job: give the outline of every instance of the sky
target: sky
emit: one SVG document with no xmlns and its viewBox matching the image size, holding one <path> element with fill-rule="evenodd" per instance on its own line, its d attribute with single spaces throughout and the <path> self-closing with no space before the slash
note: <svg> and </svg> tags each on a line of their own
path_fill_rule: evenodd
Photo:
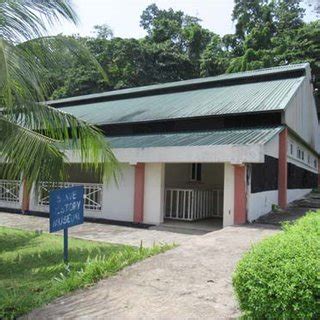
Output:
<svg viewBox="0 0 320 320">
<path fill-rule="evenodd" d="M 62 33 L 66 35 L 75 34 L 79 34 L 82 36 L 93 36 L 92 30 L 94 25 L 107 24 L 113 30 L 114 36 L 126 38 L 141 38 L 147 33 L 139 26 L 140 16 L 143 10 L 152 3 L 156 3 L 160 9 L 167 9 L 171 7 L 175 10 L 181 10 L 188 14 L 202 19 L 201 25 L 218 34 L 222 35 L 234 32 L 234 26 L 231 20 L 231 16 L 234 0 L 139 0 L 73 0 L 76 11 L 80 19 L 79 25 L 75 26 L 67 22 L 54 26 L 50 31 L 51 35 Z M 308 9 L 306 21 L 316 19 L 313 13 Z"/>
</svg>

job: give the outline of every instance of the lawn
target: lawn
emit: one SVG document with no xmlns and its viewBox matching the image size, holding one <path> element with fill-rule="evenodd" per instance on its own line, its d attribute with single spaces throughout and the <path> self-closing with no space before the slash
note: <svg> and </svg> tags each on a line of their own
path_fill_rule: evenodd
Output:
<svg viewBox="0 0 320 320">
<path fill-rule="evenodd" d="M 59 236 L 43 233 L 24 231 L 10 228 L 0 227 L 0 319 L 13 319 L 34 309 L 70 291 L 88 286 L 104 277 L 112 275 L 126 266 L 148 257 L 168 250 L 171 246 L 166 245 L 149 248 L 142 248 L 75 239 L 69 238 L 69 265 L 64 265 L 63 260 L 63 239 Z"/>
</svg>

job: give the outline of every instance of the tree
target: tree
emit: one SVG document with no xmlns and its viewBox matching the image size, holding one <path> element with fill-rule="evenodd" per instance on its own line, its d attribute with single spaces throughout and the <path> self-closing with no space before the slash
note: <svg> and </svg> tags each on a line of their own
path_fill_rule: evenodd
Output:
<svg viewBox="0 0 320 320">
<path fill-rule="evenodd" d="M 57 73 L 52 70 L 47 68 L 47 74 L 51 75 L 52 82 L 57 84 L 57 89 L 51 93 L 51 98 L 59 98 L 103 91 L 137 86 L 141 86 L 155 83 L 181 80 L 190 78 L 195 76 L 194 67 L 188 56 L 167 42 L 161 43 L 153 43 L 147 40 L 123 39 L 117 37 L 110 40 L 92 38 L 79 40 L 85 43 L 99 62 L 108 76 L 108 81 L 103 81 L 97 72 L 90 64 L 84 63 L 79 59 L 72 59 L 67 68 L 62 72 Z"/>
<path fill-rule="evenodd" d="M 289 29 L 297 29 L 303 25 L 303 19 L 305 11 L 301 6 L 301 0 L 242 0 L 235 0 L 235 4 L 232 15 L 232 19 L 236 24 L 236 35 L 240 40 L 244 41 L 247 36 L 251 35 L 251 39 L 255 37 L 252 33 L 256 33 L 259 38 L 261 34 L 259 30 L 264 29 L 264 40 L 270 43 L 270 39 L 277 34 L 280 34 Z M 260 49 L 266 49 L 266 47 L 260 47 Z"/>
<path fill-rule="evenodd" d="M 48 64 L 45 76 L 55 87 L 49 94 L 55 98 L 151 84 L 162 82 L 173 81 L 205 76 L 212 76 L 227 72 L 235 72 L 263 68 L 304 61 L 310 61 L 314 73 L 318 79 L 319 54 L 318 49 L 318 26 L 316 22 L 308 24 L 303 22 L 304 11 L 299 0 L 236 0 L 233 15 L 233 19 L 236 25 L 236 32 L 221 37 L 213 32 L 202 27 L 200 19 L 172 9 L 164 10 L 159 9 L 155 3 L 149 6 L 142 12 L 140 24 L 147 32 L 147 37 L 140 39 L 131 39 L 113 38 L 108 35 L 108 29 L 102 33 L 107 35 L 86 38 L 72 37 L 89 49 L 108 76 L 108 81 L 102 79 L 91 63 L 83 63 L 82 58 L 71 56 L 64 60 L 63 70 L 55 67 L 54 71 Z M 104 30 L 104 25 L 95 29 Z"/>
<path fill-rule="evenodd" d="M 109 39 L 113 38 L 113 32 L 111 28 L 106 24 L 102 24 L 104 25 L 95 25 L 94 28 L 94 33 L 97 39 Z"/>
<path fill-rule="evenodd" d="M 185 21 L 191 21 L 185 19 L 186 17 L 182 11 L 175 11 L 171 8 L 168 10 L 160 10 L 156 4 L 150 4 L 142 13 L 140 19 L 140 26 L 144 28 L 147 32 L 149 37 L 153 39 L 156 42 L 162 42 L 168 40 L 177 41 L 179 36 L 180 31 Z"/>
<path fill-rule="evenodd" d="M 215 75 L 225 73 L 229 65 L 230 55 L 228 51 L 228 47 L 226 47 L 224 42 L 219 35 L 213 35 L 210 42 L 205 49 L 201 56 L 200 71 L 200 75 L 203 77 Z"/>
<path fill-rule="evenodd" d="M 212 37 L 217 36 L 208 30 L 203 28 L 197 23 L 192 23 L 194 24 L 189 25 L 184 28 L 182 32 L 184 43 L 189 59 L 193 62 L 195 71 L 198 75 L 200 67 L 200 58 L 202 54 L 212 40 Z"/>
<path fill-rule="evenodd" d="M 288 30 L 298 29 L 303 26 L 304 22 L 303 23 L 303 18 L 305 14 L 305 9 L 301 7 L 301 0 L 276 0 L 274 8 L 274 15 L 275 25 L 278 35 Z"/>
<path fill-rule="evenodd" d="M 187 15 L 181 11 L 175 11 L 171 8 L 167 10 L 160 10 L 156 4 L 152 4 L 144 10 L 141 16 L 140 25 L 146 30 L 148 34 L 147 38 L 150 42 L 158 44 L 168 42 L 171 46 L 173 50 L 179 50 L 182 54 L 186 54 L 192 63 L 194 71 L 191 73 L 195 76 L 199 75 L 200 65 L 200 59 L 201 55 L 215 34 L 210 31 L 202 27 L 200 24 L 201 20 L 199 18 Z"/>
<path fill-rule="evenodd" d="M 318 20 L 303 25 L 302 27 L 296 30 L 288 30 L 282 37 L 276 37 L 273 41 L 274 46 L 273 53 L 275 58 L 274 61 L 274 65 L 279 65 L 291 63 L 309 62 L 315 79 L 315 87 L 317 96 L 320 98 L 320 25 L 320 21 Z"/>
<path fill-rule="evenodd" d="M 247 49 L 244 55 L 240 57 L 237 57 L 232 59 L 226 73 L 240 72 L 257 69 L 266 68 L 273 66 L 273 57 L 269 51 L 267 50 L 260 50 L 256 51 L 251 48 Z"/>
<path fill-rule="evenodd" d="M 47 33 L 47 26 L 56 23 L 60 18 L 76 23 L 77 17 L 69 1 L 25 1 L 7 0 L 0 3 L 1 18 L 0 23 L 0 130 L 1 158 L 6 164 L 4 169 L 2 169 L 1 176 L 10 177 L 23 177 L 27 183 L 28 188 L 41 179 L 54 180 L 64 178 L 67 159 L 67 151 L 71 148 L 80 158 L 84 166 L 90 163 L 98 170 L 103 163 L 103 170 L 105 175 L 112 173 L 117 163 L 104 137 L 97 129 L 82 121 L 66 113 L 50 107 L 43 103 L 48 84 L 39 76 L 43 71 L 43 62 L 55 64 L 59 62 L 54 53 L 68 46 L 70 50 L 78 51 L 79 46 L 74 43 L 61 38 L 54 39 L 42 37 Z M 40 37 L 35 46 L 31 39 Z M 72 46 L 76 45 L 77 49 Z"/>
<path fill-rule="evenodd" d="M 244 40 L 247 35 L 251 33 L 254 28 L 259 28 L 264 27 L 267 23 L 272 32 L 272 10 L 273 2 L 269 2 L 268 0 L 235 0 L 234 8 L 232 14 L 232 19 L 235 23 L 236 30 L 235 34 L 239 39 Z"/>
</svg>

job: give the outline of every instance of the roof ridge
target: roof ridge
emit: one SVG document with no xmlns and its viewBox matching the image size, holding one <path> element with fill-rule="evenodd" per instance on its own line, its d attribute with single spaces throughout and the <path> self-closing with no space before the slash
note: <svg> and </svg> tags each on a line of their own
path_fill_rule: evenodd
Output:
<svg viewBox="0 0 320 320">
<path fill-rule="evenodd" d="M 206 117 L 210 116 L 215 117 L 231 115 L 264 112 L 278 112 L 285 107 L 283 100 L 286 96 L 294 94 L 292 89 L 301 84 L 301 79 L 306 77 L 291 77 L 287 78 L 270 81 L 246 82 L 234 85 L 221 86 L 222 85 L 196 90 L 185 90 L 174 93 L 156 94 L 124 99 L 115 99 L 103 101 L 88 102 L 85 104 L 74 104 L 70 106 L 65 106 L 65 111 L 74 115 L 95 125 L 106 125 L 130 123 L 145 123 L 153 121 L 163 121 L 181 119 L 193 119 Z M 274 79 L 274 75 L 270 75 Z"/>
<path fill-rule="evenodd" d="M 106 137 L 113 149 L 114 148 L 141 148 L 164 147 L 193 146 L 216 145 L 250 145 L 255 144 L 255 145 L 268 143 L 272 138 L 282 130 L 285 127 L 281 125 L 268 128 L 263 128 L 259 127 L 253 128 L 242 128 L 246 134 L 239 133 L 238 130 L 229 130 L 229 135 L 220 135 L 220 130 L 210 130 L 207 132 L 199 132 L 203 136 L 199 138 L 196 134 L 198 132 L 189 132 L 185 135 L 182 136 L 180 132 L 167 133 L 144 135 L 134 135 L 122 136 Z M 149 139 L 150 135 L 153 139 Z"/>
<path fill-rule="evenodd" d="M 94 101 L 107 99 L 128 97 L 136 95 L 143 95 L 150 93 L 157 94 L 154 92 L 159 92 L 163 91 L 183 89 L 183 88 L 188 86 L 189 90 L 194 90 L 196 86 L 204 86 L 210 84 L 224 83 L 228 81 L 238 81 L 242 79 L 250 79 L 258 78 L 264 75 L 269 75 L 276 74 L 283 75 L 304 70 L 310 65 L 307 63 L 300 63 L 298 64 L 293 64 L 247 71 L 234 73 L 227 73 L 215 76 L 177 81 L 150 85 L 131 88 L 121 89 L 73 97 L 48 101 L 46 101 L 46 104 L 60 107 L 85 103 L 90 101 Z"/>
<path fill-rule="evenodd" d="M 106 139 L 113 138 L 117 138 L 129 136 L 144 136 L 142 137 L 151 136 L 161 136 L 168 135 L 199 134 L 204 134 L 208 133 L 209 134 L 213 132 L 224 132 L 228 131 L 232 132 L 237 131 L 258 130 L 267 130 L 285 128 L 286 126 L 282 124 L 277 124 L 279 125 L 270 125 L 254 126 L 236 127 L 224 128 L 220 128 L 201 130 L 194 131 L 194 130 L 190 131 L 168 132 L 152 132 L 136 134 L 118 135 L 114 135 L 110 136 L 106 135 Z"/>
</svg>

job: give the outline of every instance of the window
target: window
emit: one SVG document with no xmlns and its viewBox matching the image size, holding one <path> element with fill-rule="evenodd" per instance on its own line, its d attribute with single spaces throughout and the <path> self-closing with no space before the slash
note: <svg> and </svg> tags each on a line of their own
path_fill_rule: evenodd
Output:
<svg viewBox="0 0 320 320">
<path fill-rule="evenodd" d="M 317 161 L 318 160 L 314 159 L 314 168 L 317 168 Z"/>
<path fill-rule="evenodd" d="M 290 154 L 293 155 L 293 145 L 294 144 L 290 143 Z"/>
<path fill-rule="evenodd" d="M 308 160 L 308 164 L 310 164 L 311 160 L 310 154 L 308 154 L 307 160 L 308 158 L 307 162 Z"/>
<path fill-rule="evenodd" d="M 297 149 L 297 158 L 300 159 L 301 157 L 301 151 L 299 147 Z"/>
<path fill-rule="evenodd" d="M 304 151 L 301 151 L 301 159 L 304 160 Z"/>
<path fill-rule="evenodd" d="M 191 167 L 191 180 L 194 181 L 201 181 L 202 179 L 202 164 L 198 163 L 193 163 Z"/>
</svg>

